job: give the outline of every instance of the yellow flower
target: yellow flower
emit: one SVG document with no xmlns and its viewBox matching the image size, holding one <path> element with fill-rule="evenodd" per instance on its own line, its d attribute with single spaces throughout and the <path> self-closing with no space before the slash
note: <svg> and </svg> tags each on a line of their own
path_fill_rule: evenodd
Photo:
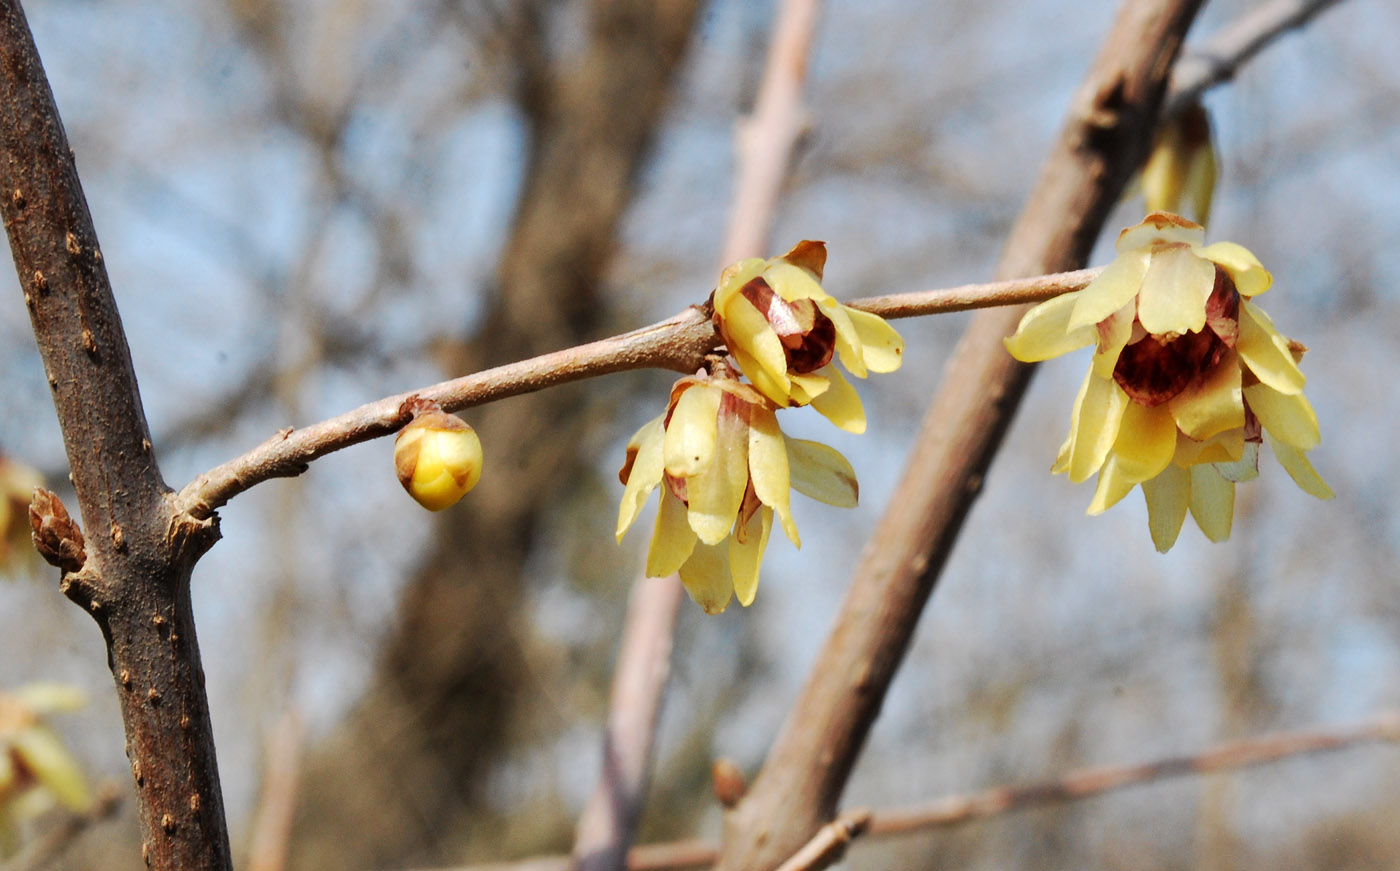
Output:
<svg viewBox="0 0 1400 871">
<path fill-rule="evenodd" d="M 42 485 L 42 479 L 36 471 L 0 455 L 0 573 L 27 564 L 32 564 L 37 554 L 32 544 L 28 511 L 34 488 Z"/>
<path fill-rule="evenodd" d="M 662 484 L 661 503 L 647 559 L 646 575 L 661 578 L 678 572 L 689 594 L 708 614 L 723 612 L 733 595 L 746 607 L 753 601 L 758 585 L 760 564 L 775 514 L 789 539 L 800 548 L 800 539 L 789 509 L 790 488 L 840 508 L 857 504 L 857 483 L 851 466 L 837 450 L 815 442 L 783 437 L 771 401 L 721 368 L 713 377 L 703 372 L 682 378 L 673 387 L 667 412 L 643 426 L 629 441 L 626 460 L 619 476 L 625 487 L 618 518 L 617 537 L 620 542 L 653 489 Z"/>
<path fill-rule="evenodd" d="M 421 505 L 431 511 L 444 510 L 457 502 L 479 482 L 482 470 L 483 454 L 480 440 L 472 427 L 453 415 L 444 412 L 434 404 L 419 400 L 414 419 L 400 431 L 395 441 L 394 456 L 397 475 L 405 490 Z"/>
<path fill-rule="evenodd" d="M 1098 472 L 1098 486 L 1088 513 L 1100 514 L 1142 483 L 1155 547 L 1164 552 L 1174 544 L 1188 509 L 1209 539 L 1220 542 L 1230 535 L 1235 483 L 1256 477 L 1258 444 L 1264 440 L 1299 487 L 1320 499 L 1333 496 L 1305 455 L 1321 440 L 1316 415 L 1303 394 L 1305 379 L 1297 364 L 1305 348 L 1281 335 L 1252 299 L 1268 289 L 1273 279 L 1251 252 L 1232 242 L 1203 246 L 1204 229 L 1175 215 L 1155 212 L 1119 236 L 1116 260 L 1084 290 L 1054 298 L 1030 310 L 1005 345 L 1018 360 L 1035 363 L 1094 343 L 1096 351 L 1074 407 L 1069 434 L 1052 469 L 1078 483 Z"/>
<path fill-rule="evenodd" d="M 62 741 L 42 720 L 46 714 L 75 710 L 85 702 L 82 692 L 66 685 L 37 683 L 24 686 L 11 693 L 0 692 L 0 857 L 8 855 L 18 846 L 18 826 L 49 809 L 55 802 L 75 812 L 84 812 L 91 806 L 91 795 L 83 772 Z"/>
<path fill-rule="evenodd" d="M 1159 131 L 1152 151 L 1142 170 L 1141 183 L 1147 211 L 1182 212 L 1186 199 L 1190 199 L 1196 221 L 1203 225 L 1208 222 L 1217 173 L 1217 166 L 1208 114 L 1199 103 L 1194 103 L 1164 123 Z"/>
<path fill-rule="evenodd" d="M 824 242 L 803 240 L 785 255 L 765 261 L 758 258 L 744 259 L 724 269 L 714 296 L 714 320 L 732 356 L 757 389 L 779 407 L 811 405 L 842 429 L 855 433 L 863 433 L 866 423 L 862 405 L 853 387 L 834 366 L 834 357 L 854 376 L 864 378 L 870 372 L 884 373 L 896 370 L 902 363 L 903 339 L 879 316 L 843 306 L 823 290 L 820 283 L 826 258 Z"/>
</svg>

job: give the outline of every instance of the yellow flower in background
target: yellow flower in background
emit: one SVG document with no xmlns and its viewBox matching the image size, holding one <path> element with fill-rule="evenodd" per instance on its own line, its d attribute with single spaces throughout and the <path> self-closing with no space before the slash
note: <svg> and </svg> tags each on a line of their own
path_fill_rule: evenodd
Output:
<svg viewBox="0 0 1400 871">
<path fill-rule="evenodd" d="M 37 471 L 0 455 L 0 575 L 34 562 L 38 555 L 32 544 L 28 508 L 35 488 L 41 486 L 43 482 Z"/>
<path fill-rule="evenodd" d="M 1097 348 L 1073 409 L 1070 432 L 1052 469 L 1078 483 L 1098 472 L 1098 485 L 1088 514 L 1101 514 L 1141 483 L 1146 498 L 1154 544 L 1163 553 L 1173 545 L 1188 510 L 1209 539 L 1220 542 L 1230 536 L 1235 483 L 1257 476 L 1257 445 L 1267 439 L 1274 454 L 1300 488 L 1321 499 L 1333 495 L 1305 456 L 1321 440 L 1316 415 L 1303 394 L 1305 379 L 1298 365 L 1305 348 L 1281 335 L 1253 298 L 1267 291 L 1273 279 L 1251 252 L 1232 242 L 1204 245 L 1204 229 L 1175 215 L 1156 212 L 1119 236 L 1116 260 L 1085 289 L 1052 299 L 1030 310 L 1005 345 L 1023 363 L 1044 360 L 1093 344 Z"/>
<path fill-rule="evenodd" d="M 714 296 L 714 320 L 732 356 L 757 389 L 778 407 L 811 405 L 842 429 L 855 433 L 863 433 L 866 423 L 863 407 L 853 387 L 834 365 L 836 359 L 854 376 L 864 379 L 869 372 L 884 373 L 898 369 L 902 361 L 903 339 L 883 318 L 842 305 L 820 287 L 827 253 L 824 242 L 802 241 L 786 254 L 766 261 L 750 257 L 724 269 Z"/>
<path fill-rule="evenodd" d="M 0 857 L 9 856 L 18 846 L 19 826 L 45 812 L 56 804 L 78 813 L 84 812 L 91 806 L 92 798 L 83 772 L 62 741 L 42 720 L 49 714 L 76 710 L 85 703 L 84 695 L 76 688 L 58 684 L 34 683 L 10 692 L 0 692 Z"/>
<path fill-rule="evenodd" d="M 1147 211 L 1183 213 L 1188 198 L 1196 221 L 1203 225 L 1208 222 L 1217 174 L 1217 164 L 1208 114 L 1199 103 L 1194 103 L 1165 121 L 1159 130 L 1152 150 L 1142 170 L 1141 185 Z"/>
<path fill-rule="evenodd" d="M 618 475 L 625 486 L 616 530 L 619 543 L 653 490 L 661 485 L 661 503 L 647 559 L 646 575 L 661 578 L 678 572 L 687 592 L 709 614 L 721 613 L 735 595 L 745 607 L 753 601 L 758 585 L 760 565 L 775 515 L 790 540 L 800 548 L 800 539 L 790 512 L 790 488 L 838 507 L 853 507 L 857 502 L 858 486 L 851 466 L 838 451 L 816 442 L 785 438 L 778 426 L 773 403 L 721 367 L 713 377 L 703 372 L 680 379 L 672 390 L 667 412 L 643 426 L 628 443 L 626 462 Z"/>
</svg>

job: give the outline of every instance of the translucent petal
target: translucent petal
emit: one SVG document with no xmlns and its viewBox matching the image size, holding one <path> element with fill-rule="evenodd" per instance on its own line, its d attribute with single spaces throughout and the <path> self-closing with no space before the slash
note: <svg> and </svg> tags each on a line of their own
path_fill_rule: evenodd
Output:
<svg viewBox="0 0 1400 871">
<path fill-rule="evenodd" d="M 674 476 L 686 478 L 693 476 L 713 460 L 716 449 L 717 421 L 722 391 L 709 385 L 697 384 L 681 392 L 666 428 L 664 447 L 665 470 Z"/>
<path fill-rule="evenodd" d="M 1224 478 L 1212 465 L 1202 464 L 1191 467 L 1190 512 L 1199 527 L 1209 540 L 1219 543 L 1227 540 L 1231 534 L 1235 493 L 1235 484 Z"/>
<path fill-rule="evenodd" d="M 1100 471 L 1095 494 L 1086 513 L 1092 516 L 1101 513 L 1114 505 L 1130 492 L 1140 482 L 1132 477 L 1124 473 L 1116 455 L 1111 454 Z"/>
<path fill-rule="evenodd" d="M 866 428 L 866 420 L 861 401 L 856 391 L 844 377 L 833 367 L 829 365 L 818 371 L 831 382 L 828 390 L 812 400 L 811 406 L 817 410 L 839 428 L 855 434 L 862 434 Z"/>
<path fill-rule="evenodd" d="M 1100 322 L 1097 329 L 1098 345 L 1091 364 L 1095 375 L 1105 379 L 1111 379 L 1122 352 L 1132 337 L 1134 330 L 1134 322 L 1136 315 L 1136 301 L 1130 301 L 1121 308 Z"/>
<path fill-rule="evenodd" d="M 860 378 L 867 378 L 868 372 L 864 358 L 863 346 L 859 334 L 849 313 L 855 311 L 832 301 L 818 303 L 820 311 L 832 321 L 836 331 L 836 351 L 842 365 L 852 374 Z"/>
<path fill-rule="evenodd" d="M 1145 250 L 1134 250 L 1121 253 L 1104 271 L 1078 294 L 1067 324 L 1067 331 L 1075 331 L 1098 323 L 1133 300 L 1139 291 L 1148 267 L 1149 252 Z"/>
<path fill-rule="evenodd" d="M 1240 294 L 1246 297 L 1256 296 L 1268 290 L 1272 282 L 1272 276 L 1262 265 L 1252 252 L 1237 243 L 1222 241 L 1197 249 L 1197 256 L 1213 262 L 1224 268 L 1231 278 Z"/>
<path fill-rule="evenodd" d="M 728 548 L 700 543 L 696 545 L 688 560 L 680 567 L 679 572 L 682 583 L 693 600 L 708 614 L 717 614 L 724 611 L 732 597 L 734 587 L 728 563 Z"/>
<path fill-rule="evenodd" d="M 734 592 L 741 605 L 747 607 L 753 602 L 758 587 L 761 562 L 770 535 L 774 511 L 764 506 L 751 517 L 746 527 L 744 536 L 734 536 L 729 545 L 729 562 L 732 574 Z"/>
<path fill-rule="evenodd" d="M 730 352 L 741 351 L 748 360 L 740 360 L 740 368 L 753 379 L 752 368 L 762 368 L 767 376 L 786 390 L 787 357 L 782 342 L 764 315 L 746 298 L 737 295 L 723 307 L 716 305 L 716 311 L 720 317 L 720 329 Z"/>
<path fill-rule="evenodd" d="M 724 307 L 735 296 L 754 278 L 761 275 L 767 263 L 760 258 L 747 258 L 736 262 L 725 268 L 721 273 L 719 283 L 715 292 L 714 306 L 718 309 Z"/>
<path fill-rule="evenodd" d="M 1239 459 L 1231 462 L 1219 462 L 1214 464 L 1218 472 L 1227 480 L 1236 483 L 1243 483 L 1258 478 L 1258 464 L 1259 442 L 1245 442 Z"/>
<path fill-rule="evenodd" d="M 862 348 L 863 361 L 869 371 L 879 373 L 893 372 L 901 366 L 904 347 L 904 341 L 898 332 L 882 318 L 870 313 L 842 306 L 854 327 Z"/>
<path fill-rule="evenodd" d="M 1196 149 L 1189 163 L 1186 185 L 1190 194 L 1198 223 L 1207 225 L 1211 211 L 1213 195 L 1217 179 L 1217 163 L 1214 150 L 1208 141 Z"/>
<path fill-rule="evenodd" d="M 792 487 L 807 496 L 827 504 L 844 508 L 854 508 L 858 502 L 858 483 L 853 468 L 844 456 L 834 448 L 818 442 L 798 439 L 787 439 L 788 464 L 792 478 Z"/>
<path fill-rule="evenodd" d="M 713 461 L 705 465 L 694 475 L 688 478 L 686 492 L 689 505 L 688 518 L 691 527 L 704 544 L 716 545 L 729 535 L 734 525 L 749 480 L 749 428 L 746 416 L 732 411 L 734 400 L 722 404 L 717 423 L 717 445 Z"/>
<path fill-rule="evenodd" d="M 1069 318 L 1076 304 L 1078 293 L 1069 293 L 1048 300 L 1029 310 L 1022 318 L 1015 333 L 1004 340 L 1005 347 L 1014 358 L 1023 362 L 1037 362 L 1053 358 L 1092 344 L 1096 338 L 1096 330 L 1091 324 L 1072 331 L 1068 327 Z"/>
<path fill-rule="evenodd" d="M 1298 486 L 1305 492 L 1317 498 L 1326 500 L 1334 498 L 1334 493 L 1316 471 L 1306 456 L 1304 452 L 1270 437 L 1266 432 L 1265 437 L 1275 457 Z"/>
<path fill-rule="evenodd" d="M 662 496 L 655 527 L 647 558 L 646 575 L 650 577 L 665 577 L 676 573 L 690 556 L 697 542 L 696 534 L 688 522 L 686 507 L 668 486 L 661 488 Z"/>
<path fill-rule="evenodd" d="M 1227 430 L 1242 428 L 1245 422 L 1241 376 L 1238 360 L 1233 354 L 1226 354 L 1218 364 L 1202 378 L 1191 384 L 1166 403 L 1182 432 L 1193 439 L 1203 441 Z"/>
<path fill-rule="evenodd" d="M 1157 252 L 1152 256 L 1138 295 L 1138 320 L 1148 332 L 1158 336 L 1175 335 L 1202 330 L 1206 321 L 1206 302 L 1213 290 L 1215 282 L 1215 265 L 1198 257 L 1188 248 L 1175 247 Z"/>
<path fill-rule="evenodd" d="M 1156 477 L 1141 484 L 1148 510 L 1150 530 L 1154 545 L 1159 552 L 1167 553 L 1176 541 L 1188 510 L 1191 496 L 1191 472 L 1173 464 Z"/>
<path fill-rule="evenodd" d="M 1116 243 L 1116 250 L 1121 253 L 1150 246 L 1159 246 L 1165 244 L 1182 244 L 1192 247 L 1198 247 L 1204 243 L 1205 235 L 1204 228 L 1175 215 L 1159 212 L 1150 215 L 1142 222 L 1121 232 Z"/>
<path fill-rule="evenodd" d="M 1080 483 L 1099 470 L 1116 438 L 1121 420 L 1129 401 L 1127 395 L 1114 381 L 1095 377 L 1091 371 L 1087 374 L 1072 416 L 1073 441 L 1070 452 L 1069 471 L 1071 482 Z"/>
<path fill-rule="evenodd" d="M 1303 390 L 1306 380 L 1293 356 L 1287 340 L 1277 331 L 1268 315 L 1261 309 L 1246 300 L 1241 300 L 1239 315 L 1239 334 L 1235 350 L 1261 382 L 1284 394 L 1298 394 Z"/>
<path fill-rule="evenodd" d="M 790 302 L 802 299 L 812 299 L 820 303 L 830 303 L 835 304 L 835 300 L 827 293 L 812 274 L 796 265 L 777 258 L 769 262 L 763 273 L 764 278 L 779 296 Z"/>
<path fill-rule="evenodd" d="M 10 736 L 10 751 L 59 802 L 71 810 L 81 812 L 89 807 L 91 800 L 86 779 L 79 765 L 55 733 L 45 727 L 36 725 L 21 729 Z"/>
<path fill-rule="evenodd" d="M 775 511 L 787 536 L 795 545 L 800 547 L 800 538 L 790 511 L 790 462 L 786 440 L 779 427 L 774 413 L 766 409 L 754 409 L 751 414 L 749 434 L 749 471 L 755 494 L 761 502 Z"/>
<path fill-rule="evenodd" d="M 1120 475 L 1132 483 L 1141 482 L 1157 475 L 1171 463 L 1177 445 L 1177 428 L 1169 409 L 1164 406 L 1147 407 L 1129 401 L 1122 414 L 1119 430 L 1110 456 L 1116 467 L 1115 474 Z"/>
<path fill-rule="evenodd" d="M 1194 440 L 1179 432 L 1176 451 L 1172 461 L 1185 469 L 1199 463 L 1230 463 L 1240 460 L 1244 452 L 1244 436 L 1242 428 L 1219 433 L 1203 441 Z"/>
<path fill-rule="evenodd" d="M 1320 442 L 1320 433 L 1315 412 L 1302 394 L 1288 395 L 1278 392 L 1266 384 L 1260 383 L 1244 388 L 1244 399 L 1257 416 L 1264 429 L 1275 438 L 1295 448 L 1305 451 L 1315 448 Z"/>
<path fill-rule="evenodd" d="M 619 543 L 634 520 L 652 491 L 661 480 L 664 467 L 662 447 L 664 440 L 663 417 L 657 417 L 642 427 L 632 438 L 629 444 L 637 444 L 637 450 L 623 494 L 619 512 L 616 536 Z"/>
<path fill-rule="evenodd" d="M 1073 443 L 1073 431 L 1066 437 L 1058 451 L 1056 459 L 1051 468 L 1051 474 L 1057 474 L 1067 473 L 1069 467 L 1069 460 Z"/>
</svg>

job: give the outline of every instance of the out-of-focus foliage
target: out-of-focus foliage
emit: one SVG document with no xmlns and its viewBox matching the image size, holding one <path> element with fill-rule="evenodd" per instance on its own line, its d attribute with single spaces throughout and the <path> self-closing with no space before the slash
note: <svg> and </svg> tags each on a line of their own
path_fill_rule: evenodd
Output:
<svg viewBox="0 0 1400 871">
<path fill-rule="evenodd" d="M 1282 475 L 1241 490 L 1230 542 L 1215 546 L 1189 530 L 1166 557 L 1154 553 L 1140 500 L 1087 520 L 1080 491 L 1045 473 L 1082 372 L 1076 363 L 1047 362 L 991 474 L 847 795 L 852 804 L 887 805 L 1052 774 L 1077 765 L 1155 758 L 1270 729 L 1342 722 L 1400 703 L 1400 621 L 1393 567 L 1400 556 L 1400 457 L 1385 449 L 1400 396 L 1399 225 L 1400 77 L 1392 46 L 1400 15 L 1389 3 L 1346 2 L 1242 68 L 1236 82 L 1207 96 L 1221 157 L 1211 234 L 1248 245 L 1276 276 L 1271 314 L 1308 348 L 1308 390 L 1327 440 L 1310 456 L 1338 495 L 1330 504 L 1300 498 Z M 518 78 L 530 69 L 510 26 L 523 9 L 550 9 L 547 46 L 565 56 L 581 51 L 582 4 L 214 0 L 27 3 L 95 214 L 167 480 L 176 485 L 277 430 L 438 379 L 443 344 L 479 330 L 529 154 Z M 1112 12 L 1114 3 L 888 3 L 829 4 L 811 58 L 809 135 L 776 226 L 772 251 L 815 237 L 839 251 L 822 280 L 836 299 L 984 279 Z M 432 529 L 426 512 L 406 512 L 383 441 L 319 460 L 306 477 L 263 485 L 223 510 L 223 538 L 195 574 L 195 602 L 234 837 L 246 840 L 257 799 L 263 733 L 288 706 L 306 712 L 315 747 L 363 689 Z M 531 684 L 480 787 L 482 824 L 458 821 L 462 856 L 508 856 L 563 845 L 598 767 L 597 731 L 626 590 L 642 567 L 642 553 L 613 545 L 616 456 L 665 395 L 668 378 L 652 373 L 592 381 L 578 413 L 599 418 L 582 447 L 598 466 L 537 525 L 519 621 L 489 629 Z M 833 439 L 863 482 L 859 511 L 796 506 L 804 549 L 768 555 L 756 605 L 716 619 L 684 616 L 647 835 L 717 833 L 708 764 L 721 752 L 753 772 L 829 623 L 861 545 L 880 513 L 962 317 L 901 323 L 907 346 L 900 372 L 868 385 L 869 433 Z M 1241 774 L 1184 780 L 857 852 L 862 868 L 1374 868 L 1400 864 L 1396 751 L 1370 747 Z M 772 11 L 768 5 L 716 0 L 701 15 L 682 82 L 610 256 L 605 287 L 623 329 L 667 315 L 711 292 L 727 203 L 733 123 L 751 101 Z M 67 743 L 94 775 L 123 777 L 122 733 L 97 631 L 46 582 L 0 586 L 0 685 L 47 676 L 83 685 L 93 700 Z M 0 441 L 14 457 L 61 481 L 64 457 L 19 290 L 0 275 L 0 358 L 7 400 Z M 93 827 L 64 862 L 68 868 L 123 868 L 113 856 L 139 856 L 131 820 Z M 1194 35 L 1203 37 L 1253 3 L 1212 3 Z M 396 772 L 422 793 L 467 788 L 417 768 Z M 826 439 L 831 426 L 799 410 L 785 432 Z M 1127 226 L 1143 214 L 1132 202 L 1108 226 Z"/>
</svg>

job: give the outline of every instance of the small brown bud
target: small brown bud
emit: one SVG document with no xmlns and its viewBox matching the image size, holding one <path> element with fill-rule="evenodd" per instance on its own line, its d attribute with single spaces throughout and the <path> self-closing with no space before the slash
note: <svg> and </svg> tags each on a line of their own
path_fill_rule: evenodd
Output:
<svg viewBox="0 0 1400 871">
<path fill-rule="evenodd" d="M 33 541 L 36 548 L 46 561 L 66 572 L 77 572 L 85 562 L 84 538 L 78 525 L 70 516 L 56 494 L 42 487 L 35 487 L 29 507 L 30 523 Z"/>
<path fill-rule="evenodd" d="M 716 759 L 712 767 L 712 781 L 715 796 L 722 806 L 727 809 L 736 806 L 747 792 L 747 782 L 738 765 L 728 758 L 721 757 Z"/>
</svg>

